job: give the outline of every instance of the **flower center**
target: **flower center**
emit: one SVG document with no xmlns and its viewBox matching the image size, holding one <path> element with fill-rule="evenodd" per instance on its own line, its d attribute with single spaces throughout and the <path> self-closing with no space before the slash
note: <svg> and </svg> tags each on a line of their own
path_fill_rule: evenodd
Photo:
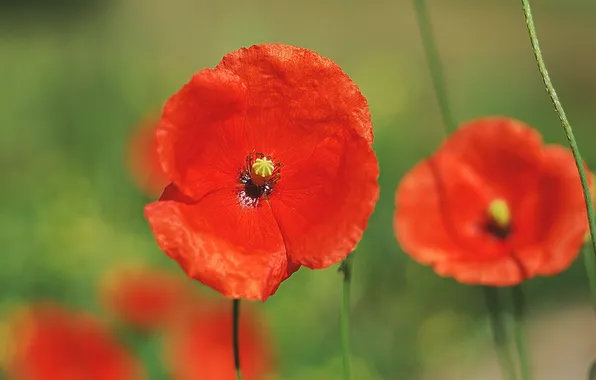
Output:
<svg viewBox="0 0 596 380">
<path fill-rule="evenodd" d="M 240 184 L 240 189 L 238 195 L 239 203 L 245 207 L 257 207 L 262 198 L 267 198 L 273 191 L 275 185 L 280 178 L 280 170 L 283 165 L 270 156 L 266 156 L 262 153 L 258 152 L 252 152 L 246 158 L 245 167 L 241 169 L 239 178 Z"/>
<path fill-rule="evenodd" d="M 254 184 L 262 186 L 270 178 L 273 173 L 275 166 L 272 160 L 268 157 L 261 158 L 256 158 L 252 166 L 251 173 L 251 179 Z"/>
<path fill-rule="evenodd" d="M 487 232 L 500 239 L 505 239 L 511 231 L 511 215 L 509 207 L 506 201 L 501 198 L 496 198 L 490 202 L 487 210 L 489 219 L 485 227 Z"/>
</svg>

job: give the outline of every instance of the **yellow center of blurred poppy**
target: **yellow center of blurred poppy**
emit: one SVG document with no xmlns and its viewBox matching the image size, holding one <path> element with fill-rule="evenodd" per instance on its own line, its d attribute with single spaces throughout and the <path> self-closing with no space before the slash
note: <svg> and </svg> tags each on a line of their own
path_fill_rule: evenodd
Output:
<svg viewBox="0 0 596 380">
<path fill-rule="evenodd" d="M 494 222 L 497 226 L 504 229 L 508 227 L 511 221 L 511 216 L 509 207 L 506 201 L 500 198 L 497 198 L 490 202 L 488 210 L 489 215 Z"/>
</svg>

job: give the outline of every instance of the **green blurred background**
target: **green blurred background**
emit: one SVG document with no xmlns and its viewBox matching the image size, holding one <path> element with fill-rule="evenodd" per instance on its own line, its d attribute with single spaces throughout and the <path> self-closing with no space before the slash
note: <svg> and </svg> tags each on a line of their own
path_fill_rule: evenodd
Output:
<svg viewBox="0 0 596 380">
<path fill-rule="evenodd" d="M 70 305 L 98 310 L 97 285 L 102 275 L 120 262 L 138 258 L 177 271 L 176 266 L 157 247 L 142 214 L 143 205 L 151 201 L 133 184 L 124 162 L 129 135 L 147 115 L 151 114 L 198 69 L 215 66 L 226 52 L 259 42 L 281 42 L 309 48 L 335 60 L 356 82 L 369 101 L 376 130 L 375 147 L 381 164 L 381 196 L 365 236 L 356 251 L 352 322 L 352 350 L 354 357 L 354 379 L 498 379 L 480 290 L 436 277 L 430 269 L 419 266 L 402 253 L 392 233 L 393 195 L 401 176 L 418 161 L 433 151 L 444 136 L 411 4 L 405 0 L 349 1 L 327 0 L 280 1 L 124 0 L 0 0 L 0 212 L 0 299 L 5 309 L 16 302 L 52 298 Z M 564 135 L 537 73 L 518 0 L 438 0 L 428 1 L 446 74 L 451 104 L 458 122 L 489 114 L 508 114 L 538 127 L 547 141 L 565 143 Z M 280 379 L 341 379 L 338 315 L 342 280 L 335 267 L 320 271 L 300 270 L 267 303 L 254 305 L 263 311 L 273 331 L 281 360 Z M 591 149 L 596 117 L 596 2 L 588 0 L 535 0 L 534 10 L 545 59 L 589 165 L 596 167 L 596 153 Z M 557 278 L 531 280 L 526 284 L 532 320 L 530 334 L 539 379 L 583 379 L 596 352 L 594 330 L 581 260 Z M 143 351 L 147 359 L 156 352 L 149 348 Z"/>
</svg>

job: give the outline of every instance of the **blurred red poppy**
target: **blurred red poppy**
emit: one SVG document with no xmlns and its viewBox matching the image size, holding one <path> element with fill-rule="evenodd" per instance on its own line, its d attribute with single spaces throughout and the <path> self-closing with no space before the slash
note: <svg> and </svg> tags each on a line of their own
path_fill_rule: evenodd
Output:
<svg viewBox="0 0 596 380">
<path fill-rule="evenodd" d="M 122 321 L 127 324 L 142 330 L 149 331 L 163 327 L 185 309 L 191 301 L 190 285 L 183 282 L 179 277 L 162 270 L 139 267 L 122 267 L 108 274 L 102 283 L 101 296 L 104 306 Z"/>
<path fill-rule="evenodd" d="M 378 196 L 378 163 L 372 148 L 372 126 L 366 101 L 356 86 L 336 64 L 312 51 L 286 45 L 270 44 L 241 49 L 226 55 L 216 68 L 202 70 L 166 103 L 157 131 L 158 149 L 162 165 L 173 184 L 168 186 L 159 201 L 146 206 L 145 212 L 157 241 L 166 254 L 177 261 L 187 274 L 229 297 L 265 300 L 276 291 L 281 282 L 303 265 L 312 269 L 324 268 L 342 260 L 355 248 L 363 233 Z"/>
<path fill-rule="evenodd" d="M 543 145 L 539 132 L 521 122 L 507 117 L 486 117 L 466 123 L 447 139 L 434 155 L 416 165 L 403 179 L 396 193 L 396 210 L 394 221 L 396 236 L 404 251 L 421 263 L 431 265 L 439 275 L 450 276 L 463 283 L 502 286 L 517 284 L 528 278 L 540 275 L 554 275 L 568 268 L 578 254 L 587 230 L 587 221 L 584 200 L 578 173 L 571 152 L 558 145 Z"/>
<path fill-rule="evenodd" d="M 24 380 L 137 380 L 145 378 L 139 365 L 116 341 L 102 324 L 91 316 L 66 310 L 54 304 L 46 304 L 33 307 L 19 314 L 11 324 L 11 354 L 7 361 L 6 370 L 9 378 Z"/>
<path fill-rule="evenodd" d="M 161 166 L 157 152 L 157 144 L 155 136 L 155 131 L 158 124 L 158 118 L 148 118 L 139 125 L 131 134 L 128 146 L 127 155 L 127 162 L 130 174 L 138 187 L 151 197 L 158 197 L 169 183 L 169 182 Z"/>
<path fill-rule="evenodd" d="M 172 376 L 172 380 L 236 380 L 236 375 L 233 352 L 232 319 L 231 306 L 215 303 L 211 308 L 198 310 L 191 313 L 174 325 L 164 339 L 164 346 L 166 362 Z M 243 379 L 248 380 L 263 380 L 274 370 L 274 360 L 271 348 L 271 342 L 260 319 L 250 308 L 243 307 L 239 322 L 239 353 Z"/>
</svg>

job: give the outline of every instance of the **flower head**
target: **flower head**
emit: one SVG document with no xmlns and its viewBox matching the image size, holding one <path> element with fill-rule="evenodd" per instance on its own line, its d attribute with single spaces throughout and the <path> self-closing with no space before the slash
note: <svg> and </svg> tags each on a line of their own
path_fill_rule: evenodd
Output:
<svg viewBox="0 0 596 380">
<path fill-rule="evenodd" d="M 187 314 L 186 318 L 180 320 L 165 336 L 164 347 L 166 363 L 174 380 L 231 380 L 236 379 L 233 351 L 232 318 L 230 307 L 226 304 L 215 303 L 211 308 L 203 308 L 196 312 Z M 243 307 L 239 322 L 239 351 L 243 377 L 247 380 L 262 380 L 272 372 L 274 359 L 270 348 L 271 342 L 260 320 L 250 308 Z"/>
<path fill-rule="evenodd" d="M 138 364 L 116 341 L 99 321 L 88 315 L 69 311 L 52 304 L 42 304 L 23 311 L 12 323 L 10 345 L 13 349 L 6 365 L 6 371 L 10 378 L 26 380 L 136 380 L 143 379 L 144 375 Z"/>
<path fill-rule="evenodd" d="M 183 312 L 191 301 L 190 288 L 179 277 L 161 270 L 138 267 L 123 267 L 109 273 L 104 279 L 101 289 L 101 298 L 105 307 L 125 323 L 145 331 L 149 331 L 163 327 L 177 317 L 178 314 Z"/>
<path fill-rule="evenodd" d="M 194 75 L 189 83 L 167 101 L 157 130 L 158 152 L 163 167 L 172 184 L 167 187 L 159 201 L 148 205 L 145 213 L 158 243 L 164 252 L 179 263 L 188 275 L 232 298 L 266 299 L 276 291 L 281 282 L 302 266 L 314 269 L 326 267 L 342 260 L 355 248 L 363 233 L 378 196 L 378 164 L 372 148 L 372 126 L 366 101 L 356 86 L 335 63 L 309 50 L 280 44 L 251 46 L 228 54 L 215 69 L 205 69 Z"/>
<path fill-rule="evenodd" d="M 394 225 L 397 238 L 405 252 L 421 263 L 431 265 L 439 275 L 450 276 L 463 283 L 502 286 L 517 284 L 528 278 L 540 275 L 554 275 L 566 269 L 578 255 L 587 229 L 587 223 L 584 200 L 578 173 L 571 152 L 560 146 L 544 145 L 537 131 L 517 120 L 503 117 L 486 117 L 466 123 L 447 139 L 435 154 L 419 163 L 405 176 L 397 190 Z"/>
<path fill-rule="evenodd" d="M 127 163 L 130 174 L 138 187 L 150 196 L 159 196 L 163 191 L 169 182 L 161 166 L 157 151 L 157 142 L 155 136 L 155 130 L 157 126 L 158 120 L 154 119 L 147 119 L 142 123 L 132 132 L 127 149 Z"/>
</svg>

